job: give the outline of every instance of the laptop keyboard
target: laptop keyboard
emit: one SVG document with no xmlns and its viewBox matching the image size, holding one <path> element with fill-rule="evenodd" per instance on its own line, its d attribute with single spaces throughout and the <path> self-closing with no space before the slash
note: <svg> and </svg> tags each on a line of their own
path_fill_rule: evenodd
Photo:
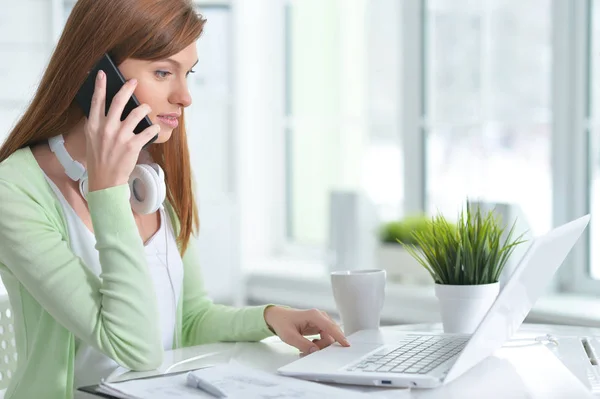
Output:
<svg viewBox="0 0 600 399">
<path fill-rule="evenodd" d="M 433 336 L 407 336 L 406 341 L 402 342 L 400 346 L 391 349 L 386 347 L 380 351 L 373 354 L 347 369 L 348 371 L 369 372 L 379 372 L 423 374 L 427 373 L 446 361 L 457 355 L 464 348 L 470 337 L 455 336 L 451 337 L 445 336 Z"/>
</svg>

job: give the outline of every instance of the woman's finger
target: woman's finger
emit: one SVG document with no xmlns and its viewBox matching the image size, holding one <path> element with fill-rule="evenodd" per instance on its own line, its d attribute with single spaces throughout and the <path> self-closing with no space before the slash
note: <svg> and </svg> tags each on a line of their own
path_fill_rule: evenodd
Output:
<svg viewBox="0 0 600 399">
<path fill-rule="evenodd" d="M 297 330 L 293 329 L 289 329 L 279 333 L 279 337 L 288 344 L 297 348 L 301 353 L 308 354 L 314 352 L 320 349 L 318 345 L 301 335 Z"/>
<path fill-rule="evenodd" d="M 140 150 L 157 135 L 160 133 L 160 125 L 154 124 L 145 129 L 134 137 L 132 140 L 136 149 Z"/>
<path fill-rule="evenodd" d="M 92 129 L 88 129 L 88 131 L 96 131 L 100 125 L 102 120 L 105 116 L 105 108 L 106 86 L 106 75 L 101 69 L 97 74 L 95 82 L 95 86 L 94 91 L 92 97 L 90 108 L 90 113 L 88 119 L 88 123 Z"/>
<path fill-rule="evenodd" d="M 123 112 L 126 104 L 132 96 L 134 92 L 137 85 L 137 79 L 129 79 L 120 89 L 114 97 L 111 103 L 107 116 L 107 122 L 113 126 L 120 125 Z"/>
<path fill-rule="evenodd" d="M 328 334 L 332 337 L 343 346 L 350 346 L 350 344 L 347 340 L 340 328 L 337 324 L 326 317 L 318 311 L 312 313 L 311 322 L 317 326 L 320 330 Z"/>
<path fill-rule="evenodd" d="M 327 312 L 323 311 L 321 311 L 321 314 L 328 319 L 333 322 L 334 322 L 334 321 Z"/>
<path fill-rule="evenodd" d="M 329 346 L 335 342 L 335 339 L 329 335 L 325 333 L 321 333 L 321 338 L 319 339 L 313 339 L 312 342 L 317 345 L 320 349 L 324 349 L 324 348 Z"/>
<path fill-rule="evenodd" d="M 136 127 L 144 117 L 151 113 L 152 109 L 148 104 L 142 104 L 131 111 L 125 120 L 122 122 L 121 129 L 122 132 L 133 132 Z"/>
</svg>

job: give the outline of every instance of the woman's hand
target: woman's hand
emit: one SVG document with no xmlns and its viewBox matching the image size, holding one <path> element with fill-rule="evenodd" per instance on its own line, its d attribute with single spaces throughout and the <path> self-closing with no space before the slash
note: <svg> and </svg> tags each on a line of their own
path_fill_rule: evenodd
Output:
<svg viewBox="0 0 600 399">
<path fill-rule="evenodd" d="M 269 306 L 264 313 L 265 321 L 274 332 L 285 342 L 297 348 L 304 354 L 309 354 L 326 347 L 337 341 L 343 346 L 348 347 L 350 345 L 339 327 L 325 312 L 314 309 L 310 310 L 300 310 L 274 306 Z M 314 335 L 319 333 L 320 339 L 309 340 L 303 335 Z"/>
<path fill-rule="evenodd" d="M 129 80 L 114 97 L 107 115 L 105 115 L 106 87 L 106 74 L 101 70 L 97 75 L 89 116 L 85 124 L 87 166 L 88 178 L 88 191 L 94 191 L 127 183 L 136 164 L 140 152 L 144 145 L 152 139 L 160 130 L 159 124 L 154 124 L 139 134 L 135 134 L 133 130 L 142 119 L 151 112 L 150 106 L 143 104 L 131 111 L 125 120 L 121 122 L 121 118 L 125 105 L 134 92 L 137 82 L 134 78 Z"/>
</svg>

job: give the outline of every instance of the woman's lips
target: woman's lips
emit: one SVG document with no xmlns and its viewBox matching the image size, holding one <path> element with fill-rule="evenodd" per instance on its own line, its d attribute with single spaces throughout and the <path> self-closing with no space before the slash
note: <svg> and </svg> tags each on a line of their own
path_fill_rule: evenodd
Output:
<svg viewBox="0 0 600 399">
<path fill-rule="evenodd" d="M 178 118 L 174 116 L 169 116 L 160 115 L 156 117 L 158 118 L 157 119 L 164 124 L 172 128 L 176 128 L 178 125 Z"/>
</svg>

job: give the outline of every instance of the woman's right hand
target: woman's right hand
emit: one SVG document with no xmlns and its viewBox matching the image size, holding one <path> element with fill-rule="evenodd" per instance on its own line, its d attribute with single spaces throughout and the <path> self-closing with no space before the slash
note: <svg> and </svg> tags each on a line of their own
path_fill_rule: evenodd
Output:
<svg viewBox="0 0 600 399">
<path fill-rule="evenodd" d="M 85 125 L 88 184 L 88 191 L 95 191 L 127 183 L 137 161 L 142 147 L 160 132 L 159 124 L 154 124 L 138 134 L 134 134 L 134 129 L 143 118 L 151 112 L 150 106 L 146 104 L 140 105 L 131 112 L 124 121 L 120 120 L 126 103 L 133 94 L 137 84 L 135 79 L 129 80 L 119 91 L 113 99 L 107 115 L 105 115 L 106 87 L 106 75 L 103 71 L 99 71 L 96 78 L 96 82 L 89 115 Z"/>
</svg>

